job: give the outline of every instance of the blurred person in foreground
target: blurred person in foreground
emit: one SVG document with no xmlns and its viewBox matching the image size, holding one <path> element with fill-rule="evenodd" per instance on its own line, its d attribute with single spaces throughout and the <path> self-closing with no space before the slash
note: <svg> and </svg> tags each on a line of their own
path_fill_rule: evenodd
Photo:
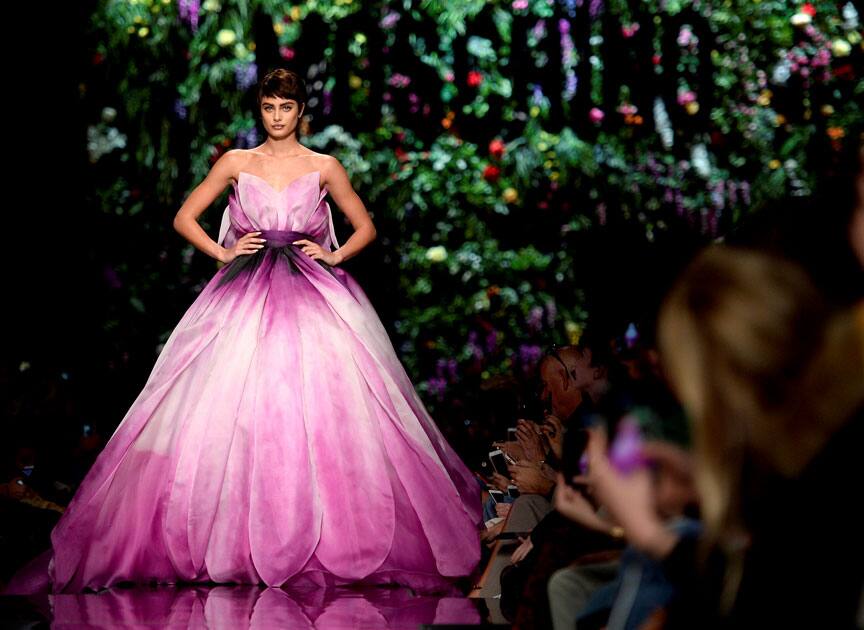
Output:
<svg viewBox="0 0 864 630">
<path fill-rule="evenodd" d="M 651 505 L 650 474 L 646 468 L 625 476 L 610 467 L 603 431 L 590 431 L 587 483 L 623 528 L 631 545 L 662 561 L 666 574 L 678 588 L 678 596 L 655 621 L 668 628 L 795 627 L 854 627 L 861 602 L 864 567 L 864 520 L 860 508 L 860 448 L 864 441 L 864 338 L 859 309 L 832 310 L 803 270 L 791 262 L 752 250 L 712 245 L 694 260 L 665 300 L 658 323 L 661 357 L 674 390 L 694 424 L 694 453 L 691 461 L 683 453 L 664 459 L 664 466 L 692 467 L 706 530 L 700 540 L 679 536 L 665 528 Z"/>
</svg>

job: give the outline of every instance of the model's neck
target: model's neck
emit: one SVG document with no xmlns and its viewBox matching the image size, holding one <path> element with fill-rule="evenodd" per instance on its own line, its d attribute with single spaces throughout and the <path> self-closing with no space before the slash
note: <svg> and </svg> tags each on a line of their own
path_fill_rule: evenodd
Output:
<svg viewBox="0 0 864 630">
<path fill-rule="evenodd" d="M 259 149 L 262 152 L 278 158 L 289 157 L 296 155 L 306 149 L 297 141 L 295 133 L 287 138 L 276 140 L 269 137 Z"/>
</svg>

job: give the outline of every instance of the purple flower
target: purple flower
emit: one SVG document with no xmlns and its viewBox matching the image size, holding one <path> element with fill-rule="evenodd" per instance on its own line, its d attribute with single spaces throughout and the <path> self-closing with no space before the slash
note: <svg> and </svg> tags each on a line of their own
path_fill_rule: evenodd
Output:
<svg viewBox="0 0 864 630">
<path fill-rule="evenodd" d="M 249 129 L 240 131 L 237 135 L 237 142 L 238 148 L 251 148 L 255 146 L 259 143 L 258 130 L 254 127 Z"/>
<path fill-rule="evenodd" d="M 545 37 L 546 33 L 546 29 L 545 20 L 539 19 L 532 28 L 531 32 L 532 38 L 538 41 Z"/>
<path fill-rule="evenodd" d="M 488 333 L 485 339 L 485 343 L 486 351 L 490 353 L 494 352 L 497 346 L 497 341 L 498 335 L 496 330 L 492 329 Z"/>
<path fill-rule="evenodd" d="M 185 105 L 181 99 L 177 98 L 174 103 L 174 112 L 179 119 L 183 120 L 187 119 L 188 111 Z"/>
<path fill-rule="evenodd" d="M 256 62 L 250 62 L 246 63 L 241 63 L 235 66 L 235 80 L 238 88 L 244 91 L 248 89 L 257 82 L 258 69 Z"/>
<path fill-rule="evenodd" d="M 193 31 L 197 31 L 200 11 L 200 0 L 178 0 L 178 10 L 180 19 L 188 23 L 191 27 Z"/>
<path fill-rule="evenodd" d="M 439 401 L 443 400 L 444 394 L 447 388 L 447 382 L 444 378 L 438 377 L 433 377 L 426 381 L 427 388 L 431 395 L 436 396 Z"/>
<path fill-rule="evenodd" d="M 550 299 L 545 304 L 545 308 L 547 316 L 547 325 L 550 327 L 554 326 L 557 316 L 557 307 L 554 300 Z"/>
<path fill-rule="evenodd" d="M 595 19 L 604 9 L 604 4 L 603 0 L 591 0 L 589 7 L 589 15 L 591 19 Z"/>
<path fill-rule="evenodd" d="M 544 97 L 543 93 L 542 88 L 539 84 L 534 84 L 533 88 L 532 97 L 532 103 L 536 105 L 541 105 Z"/>
<path fill-rule="evenodd" d="M 379 22 L 379 26 L 383 29 L 391 29 L 400 20 L 401 16 L 398 12 L 390 11 L 382 17 L 382 18 Z"/>
<path fill-rule="evenodd" d="M 542 350 L 538 345 L 532 344 L 521 344 L 518 349 L 519 361 L 523 371 L 526 375 L 532 373 L 542 355 Z"/>
<path fill-rule="evenodd" d="M 543 308 L 539 306 L 533 306 L 526 318 L 526 324 L 532 332 L 538 332 L 542 327 Z"/>
<path fill-rule="evenodd" d="M 388 84 L 395 87 L 407 87 L 411 83 L 411 79 L 407 76 L 399 73 L 394 73 L 388 80 Z"/>
</svg>

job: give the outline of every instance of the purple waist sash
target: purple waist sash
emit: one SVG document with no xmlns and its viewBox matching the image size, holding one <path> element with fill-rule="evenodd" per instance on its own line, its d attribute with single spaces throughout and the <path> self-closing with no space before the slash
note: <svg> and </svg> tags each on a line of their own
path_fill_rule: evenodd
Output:
<svg viewBox="0 0 864 630">
<path fill-rule="evenodd" d="M 316 239 L 310 234 L 298 231 L 286 230 L 262 230 L 259 236 L 265 239 L 264 247 L 273 248 L 282 248 L 291 245 L 295 240 L 306 239 L 315 242 L 321 245 L 324 245 Z M 300 245 L 295 246 L 300 248 Z"/>
</svg>

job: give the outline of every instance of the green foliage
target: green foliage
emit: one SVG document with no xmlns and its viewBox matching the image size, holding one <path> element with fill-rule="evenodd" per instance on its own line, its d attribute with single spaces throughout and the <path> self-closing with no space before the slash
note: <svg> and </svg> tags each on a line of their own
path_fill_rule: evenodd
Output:
<svg viewBox="0 0 864 630">
<path fill-rule="evenodd" d="M 104 0 L 93 18 L 94 74 L 107 84 L 85 95 L 95 113 L 111 107 L 117 115 L 92 121 L 88 140 L 98 184 L 93 201 L 107 214 L 120 214 L 146 233 L 169 231 L 170 216 L 226 148 L 249 145 L 257 128 L 253 92 L 259 54 L 253 17 L 263 15 L 272 21 L 272 37 L 286 61 L 319 44 L 324 57 L 314 60 L 315 128 L 303 141 L 313 149 L 335 155 L 346 168 L 389 245 L 385 256 L 399 267 L 400 310 L 396 328 L 404 362 L 431 398 L 432 366 L 440 357 L 457 357 L 461 375 L 447 387 L 473 386 L 477 378 L 513 373 L 518 367 L 517 347 L 577 339 L 587 315 L 562 235 L 614 219 L 639 223 L 651 240 L 672 221 L 686 221 L 706 239 L 714 238 L 761 201 L 812 190 L 820 148 L 848 140 L 862 123 L 861 28 L 845 7 L 823 0 L 811 3 L 813 15 L 801 19 L 801 7 L 777 0 L 683 0 L 611 1 L 595 16 L 592 2 L 488 2 L 313 0 L 294 6 L 272 0 L 205 0 L 193 20 L 178 3 L 162 0 Z M 553 207 L 562 238 L 541 238 L 522 229 L 527 219 L 563 190 L 573 203 Z M 148 295 L 161 291 L 153 266 L 135 275 L 131 318 L 144 313 Z M 364 124 L 328 117 L 331 100 L 344 93 L 352 112 L 366 111 Z M 175 262 L 179 286 L 191 291 L 193 263 L 189 249 Z M 373 41 L 401 52 L 384 58 L 383 76 L 370 66 Z M 593 20 L 578 48 L 570 50 L 581 19 Z M 386 94 L 379 111 L 367 112 L 371 94 Z M 528 60 L 528 78 L 514 75 L 514 61 Z M 321 24 L 316 41 L 303 40 L 309 24 Z M 214 232 L 218 211 L 204 217 L 204 226 Z M 543 330 L 525 322 L 543 312 Z M 496 340 L 481 353 L 481 337 Z M 417 69 L 418 77 L 405 75 L 405 67 Z M 550 81 L 549 65 L 561 71 Z"/>
</svg>

